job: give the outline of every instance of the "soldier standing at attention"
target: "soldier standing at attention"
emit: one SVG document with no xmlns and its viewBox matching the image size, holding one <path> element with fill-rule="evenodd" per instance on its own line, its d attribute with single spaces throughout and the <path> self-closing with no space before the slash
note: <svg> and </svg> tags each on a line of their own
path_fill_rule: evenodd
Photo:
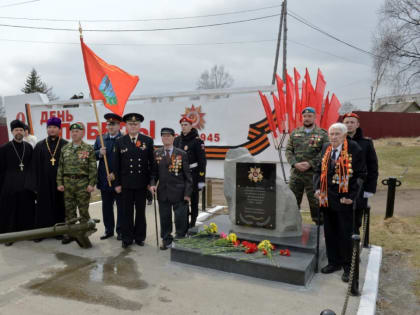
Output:
<svg viewBox="0 0 420 315">
<path fill-rule="evenodd" d="M 181 135 L 175 138 L 173 145 L 177 148 L 184 150 L 187 154 L 190 165 L 189 166 L 191 170 L 193 183 L 192 189 L 190 219 L 189 227 L 191 228 L 195 226 L 196 221 L 198 214 L 199 190 L 203 189 L 205 185 L 206 159 L 204 142 L 200 138 L 196 129 L 192 127 L 192 120 L 185 116 L 180 119 L 182 131 Z"/>
<path fill-rule="evenodd" d="M 317 223 L 318 218 L 319 200 L 314 196 L 313 181 L 314 171 L 319 167 L 321 160 L 321 150 L 324 143 L 328 143 L 328 135 L 326 131 L 320 128 L 315 125 L 316 115 L 315 109 L 311 107 L 306 107 L 302 112 L 303 122 L 303 126 L 295 129 L 290 135 L 286 150 L 286 157 L 291 167 L 291 174 L 289 184 L 290 189 L 292 190 L 296 198 L 298 206 L 300 207 L 304 191 L 305 191 L 309 202 L 311 216 L 313 221 Z M 322 216 L 319 224 L 322 224 Z"/>
<path fill-rule="evenodd" d="M 165 250 L 171 247 L 173 238 L 172 233 L 172 208 L 175 214 L 176 239 L 183 238 L 186 234 L 188 230 L 188 205 L 192 190 L 192 180 L 188 158 L 186 152 L 173 146 L 175 131 L 170 128 L 161 128 L 161 134 L 163 146 L 155 151 L 155 158 L 156 164 L 153 172 L 150 190 L 155 194 L 157 181 L 159 181 L 157 192 L 158 192 L 159 209 L 161 233 L 163 244 L 159 249 Z"/>
<path fill-rule="evenodd" d="M 143 115 L 136 113 L 125 114 L 123 120 L 126 124 L 127 134 L 119 138 L 116 142 L 114 148 L 114 156 L 113 160 L 114 164 L 115 186 L 115 192 L 122 193 L 123 211 L 123 219 L 121 228 L 122 236 L 122 247 L 126 248 L 134 242 L 140 246 L 144 246 L 144 241 L 146 237 L 146 218 L 145 213 L 147 188 L 151 179 L 151 173 L 154 166 L 154 146 L 153 139 L 140 133 L 140 124 L 144 119 Z M 134 208 L 135 206 L 136 212 L 134 222 Z"/>
<path fill-rule="evenodd" d="M 356 218 L 356 224 L 355 231 L 357 232 L 362 223 L 363 214 L 368 205 L 368 198 L 372 197 L 376 192 L 378 176 L 378 161 L 372 138 L 364 137 L 362 129 L 360 127 L 360 117 L 355 113 L 350 112 L 343 115 L 343 122 L 346 126 L 348 130 L 347 137 L 351 140 L 355 141 L 361 148 L 366 163 L 367 175 L 363 185 L 363 193 L 356 202 L 357 207 Z"/>
<path fill-rule="evenodd" d="M 70 126 L 70 130 L 72 141 L 63 147 L 61 151 L 59 165 L 57 172 L 57 189 L 64 193 L 65 212 L 66 222 L 77 217 L 77 208 L 79 211 L 79 215 L 82 219 L 81 222 L 87 222 L 90 218 L 88 210 L 91 192 L 93 192 L 97 177 L 97 170 L 95 154 L 92 146 L 87 144 L 82 141 L 83 135 L 83 127 L 80 123 L 75 123 Z M 68 244 L 74 240 L 67 235 L 62 239 L 62 244 Z"/>
<path fill-rule="evenodd" d="M 95 153 L 96 157 L 99 161 L 98 172 L 98 179 L 97 188 L 101 191 L 102 207 L 103 221 L 105 228 L 105 234 L 99 239 L 104 240 L 113 236 L 115 228 L 117 235 L 117 240 L 122 240 L 121 233 L 121 227 L 122 207 L 121 194 L 116 194 L 114 185 L 109 186 L 104 157 L 106 155 L 109 171 L 109 179 L 112 183 L 114 179 L 113 168 L 113 150 L 115 143 L 122 135 L 120 131 L 120 122 L 122 121 L 122 117 L 113 113 L 108 113 L 103 116 L 107 122 L 107 133 L 103 136 L 104 146 L 102 148 L 99 136 L 98 136 L 94 145 Z M 114 203 L 116 203 L 117 209 L 117 219 L 115 225 L 114 210 Z"/>
</svg>

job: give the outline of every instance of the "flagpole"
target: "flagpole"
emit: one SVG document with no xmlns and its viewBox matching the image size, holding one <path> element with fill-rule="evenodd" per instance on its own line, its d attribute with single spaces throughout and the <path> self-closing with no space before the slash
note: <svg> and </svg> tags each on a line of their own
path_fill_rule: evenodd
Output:
<svg viewBox="0 0 420 315">
<path fill-rule="evenodd" d="M 102 126 L 100 122 L 97 108 L 96 103 L 96 102 L 93 98 L 93 105 L 97 123 L 99 133 L 99 137 L 101 145 L 101 148 L 105 148 L 104 142 L 102 134 Z M 107 177 L 107 179 L 109 187 L 112 187 L 112 185 L 111 181 L 109 177 L 110 174 L 109 169 L 108 162 L 106 154 L 103 157 L 106 171 Z M 83 40 L 83 38 L 81 25 L 79 22 L 79 28 L 80 38 L 82 42 Z"/>
</svg>

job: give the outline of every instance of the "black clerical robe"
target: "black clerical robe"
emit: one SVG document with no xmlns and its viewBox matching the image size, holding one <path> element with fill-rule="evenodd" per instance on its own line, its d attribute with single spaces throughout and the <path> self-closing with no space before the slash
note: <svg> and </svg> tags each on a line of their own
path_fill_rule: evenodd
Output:
<svg viewBox="0 0 420 315">
<path fill-rule="evenodd" d="M 30 189 L 31 173 L 31 161 L 33 150 L 32 146 L 28 143 L 24 142 L 17 142 L 13 140 L 0 147 L 0 233 L 5 233 L 26 230 L 34 228 L 34 217 L 35 195 Z"/>
<path fill-rule="evenodd" d="M 56 178 L 60 154 L 63 146 L 68 143 L 67 140 L 48 137 L 48 138 L 38 142 L 34 149 L 32 161 L 32 170 L 34 183 L 34 189 L 37 193 L 37 202 L 35 210 L 35 224 L 37 228 L 49 227 L 65 221 L 65 214 L 63 192 L 58 192 L 57 187 Z M 48 141 L 48 147 L 46 142 L 46 141 Z"/>
</svg>

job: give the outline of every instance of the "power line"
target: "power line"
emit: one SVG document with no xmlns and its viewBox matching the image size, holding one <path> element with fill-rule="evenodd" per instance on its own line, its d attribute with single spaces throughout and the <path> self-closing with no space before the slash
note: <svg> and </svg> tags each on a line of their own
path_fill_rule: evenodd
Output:
<svg viewBox="0 0 420 315">
<path fill-rule="evenodd" d="M 231 15 L 254 12 L 270 9 L 281 7 L 281 5 L 274 5 L 270 6 L 253 9 L 249 9 L 236 11 L 225 12 L 212 14 L 201 15 L 191 16 L 175 17 L 159 18 L 150 18 L 128 19 L 62 19 L 40 18 L 14 17 L 5 16 L 1 16 L 0 19 L 19 20 L 37 21 L 58 22 L 79 22 L 98 23 L 111 22 L 109 23 L 118 22 L 140 22 L 159 21 L 163 21 L 180 20 L 189 19 L 202 18 Z"/>
<path fill-rule="evenodd" d="M 144 32 L 165 31 L 180 30 L 202 28 L 211 27 L 241 23 L 260 20 L 267 19 L 279 16 L 280 14 L 271 15 L 253 18 L 240 20 L 217 23 L 199 25 L 179 27 L 167 28 L 138 29 L 84 29 L 83 32 Z M 0 24 L 0 27 L 5 27 L 27 29 L 45 30 L 56 31 L 78 31 L 78 29 L 68 28 L 61 28 L 43 27 L 22 25 Z"/>
<path fill-rule="evenodd" d="M 21 5 L 30 3 L 42 1 L 40 0 L 30 0 L 32 1 L 27 1 L 16 3 L 9 4 L 5 5 L 1 5 L 0 8 L 9 7 Z"/>
</svg>

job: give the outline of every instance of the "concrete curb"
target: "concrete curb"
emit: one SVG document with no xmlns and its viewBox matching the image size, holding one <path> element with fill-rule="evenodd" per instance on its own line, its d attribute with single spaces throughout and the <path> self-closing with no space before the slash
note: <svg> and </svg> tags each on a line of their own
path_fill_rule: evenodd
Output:
<svg viewBox="0 0 420 315">
<path fill-rule="evenodd" d="M 376 303 L 378 291 L 379 281 L 380 268 L 382 259 L 382 247 L 376 246 L 371 246 L 369 254 L 369 258 L 365 276 L 365 280 L 361 294 L 360 302 L 358 311 L 356 315 L 374 315 L 376 310 Z"/>
</svg>

